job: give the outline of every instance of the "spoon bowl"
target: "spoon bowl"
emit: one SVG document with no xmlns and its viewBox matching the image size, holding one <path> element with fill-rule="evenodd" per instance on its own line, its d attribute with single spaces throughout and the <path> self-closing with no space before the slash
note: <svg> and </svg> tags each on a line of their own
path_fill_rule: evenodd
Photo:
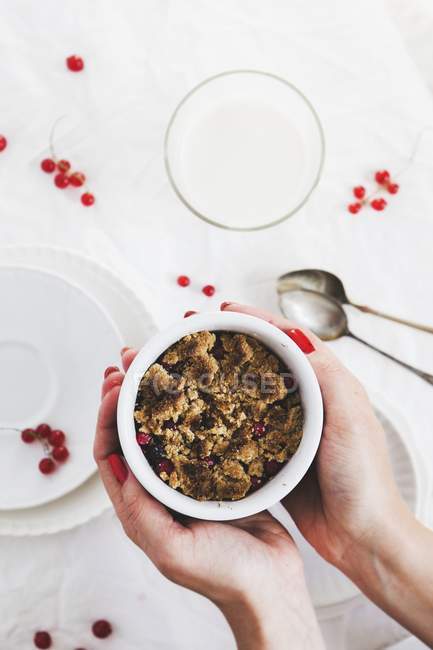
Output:
<svg viewBox="0 0 433 650">
<path fill-rule="evenodd" d="M 354 335 L 349 329 L 347 316 L 340 302 L 331 296 L 311 290 L 295 289 L 280 293 L 279 301 L 281 310 L 286 317 L 313 331 L 318 337 L 325 341 L 335 340 L 343 336 L 348 336 L 354 339 L 404 367 L 429 383 L 433 385 L 433 376 L 408 364 Z"/>
<path fill-rule="evenodd" d="M 295 289 L 295 290 L 280 294 L 280 308 L 287 318 L 294 320 L 312 331 L 324 341 L 334 340 L 340 337 L 348 334 L 348 322 L 346 314 L 340 303 L 325 294 L 319 293 L 315 291 Z"/>
<path fill-rule="evenodd" d="M 304 269 L 287 273 L 281 276 L 277 282 L 277 292 L 280 294 L 298 289 L 314 291 L 325 294 L 344 304 L 349 304 L 350 302 L 348 298 L 342 281 L 334 274 L 327 271 L 316 269 Z"/>
<path fill-rule="evenodd" d="M 301 290 L 314 291 L 323 294 L 335 300 L 340 304 L 348 304 L 362 312 L 370 314 L 422 331 L 433 334 L 433 328 L 429 326 L 418 323 L 405 319 L 387 314 L 371 307 L 354 303 L 348 297 L 342 282 L 336 275 L 328 271 L 317 269 L 303 269 L 290 272 L 280 276 L 277 282 L 277 291 L 279 295 L 296 290 Z"/>
</svg>

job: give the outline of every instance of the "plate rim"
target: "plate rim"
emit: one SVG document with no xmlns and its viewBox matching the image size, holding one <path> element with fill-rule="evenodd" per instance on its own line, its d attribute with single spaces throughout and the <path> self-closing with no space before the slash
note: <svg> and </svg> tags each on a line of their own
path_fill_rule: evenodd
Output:
<svg viewBox="0 0 433 650">
<path fill-rule="evenodd" d="M 22 266 L 16 263 L 3 265 L 0 260 L 0 272 L 7 270 L 26 271 L 43 276 L 52 277 L 70 287 L 79 294 L 84 295 L 87 300 L 100 312 L 109 324 L 115 335 L 119 343 L 119 350 L 124 342 L 123 337 L 117 325 L 106 308 L 102 305 L 98 299 L 93 297 L 87 290 L 83 289 L 77 284 L 61 276 L 60 273 L 38 268 L 32 268 L 28 266 Z M 70 485 L 57 493 L 54 497 L 48 496 L 42 500 L 31 500 L 25 504 L 11 506 L 0 503 L 0 510 L 6 512 L 16 510 L 20 510 L 29 509 L 46 505 L 51 502 L 60 499 L 70 492 L 72 492 L 86 482 L 98 469 L 93 459 L 89 464 L 88 472 L 81 475 L 77 482 Z M 7 427 L 12 429 L 14 427 Z"/>
</svg>

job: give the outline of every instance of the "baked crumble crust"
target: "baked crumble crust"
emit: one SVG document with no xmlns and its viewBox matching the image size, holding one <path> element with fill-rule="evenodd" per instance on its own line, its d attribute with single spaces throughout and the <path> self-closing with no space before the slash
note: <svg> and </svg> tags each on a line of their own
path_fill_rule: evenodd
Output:
<svg viewBox="0 0 433 650">
<path fill-rule="evenodd" d="M 137 433 L 151 433 L 151 442 L 141 449 L 159 476 L 173 488 L 198 500 L 238 500 L 260 487 L 276 474 L 295 452 L 301 441 L 303 430 L 303 413 L 299 392 L 289 372 L 276 355 L 252 337 L 232 332 L 216 332 L 202 331 L 184 337 L 168 349 L 146 372 L 140 382 L 134 415 Z"/>
</svg>

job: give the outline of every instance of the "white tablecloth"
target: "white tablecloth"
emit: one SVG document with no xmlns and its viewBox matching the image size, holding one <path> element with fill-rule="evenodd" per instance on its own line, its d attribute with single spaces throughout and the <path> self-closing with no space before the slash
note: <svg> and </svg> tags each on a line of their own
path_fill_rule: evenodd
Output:
<svg viewBox="0 0 433 650">
<path fill-rule="evenodd" d="M 431 191 L 433 129 L 425 132 L 413 164 L 400 179 L 401 191 L 382 214 L 365 209 L 355 217 L 346 212 L 353 184 L 370 184 L 374 171 L 387 166 L 394 174 L 405 166 L 420 130 L 433 124 L 432 99 L 380 1 L 294 0 L 219 0 L 74 1 L 33 3 L 28 0 L 5 0 L 0 9 L 0 131 L 9 137 L 9 147 L 0 157 L 0 244 L 50 244 L 84 252 L 107 264 L 149 296 L 149 306 L 160 326 L 175 320 L 188 308 L 213 309 L 223 300 L 240 300 L 275 309 L 275 278 L 284 271 L 305 267 L 327 268 L 343 276 L 352 299 L 426 323 L 433 322 L 430 282 L 432 277 L 433 195 Z M 250 234 L 220 231 L 199 221 L 180 204 L 169 187 L 163 167 L 162 148 L 165 125 L 178 100 L 195 84 L 214 73 L 236 68 L 263 68 L 287 78 L 304 91 L 321 114 L 328 150 L 322 182 L 310 201 L 296 216 L 276 228 Z M 26 649 L 35 626 L 56 630 L 57 648 L 87 647 L 89 622 L 102 615 L 116 624 L 116 634 L 103 647 L 125 650 L 143 648 L 232 648 L 231 637 L 218 612 L 205 601 L 174 586 L 161 578 L 123 536 L 111 513 L 79 529 L 43 539 L 0 540 L 0 640 L 8 650 Z M 410 422 L 424 455 L 432 455 L 431 386 L 346 338 L 333 344 L 335 351 L 370 389 L 398 405 Z M 352 330 L 412 363 L 433 372 L 433 343 L 430 336 L 350 311 Z M 56 146 L 59 155 L 68 158 L 85 171 L 98 202 L 90 210 L 58 190 L 39 169 L 39 162 L 48 152 L 48 136 L 53 122 L 61 115 Z M 85 57 L 86 70 L 77 76 L 65 70 L 64 58 L 75 52 Z M 193 278 L 192 290 L 179 290 L 174 280 L 182 272 Z M 199 288 L 209 282 L 218 287 L 214 299 L 204 298 Z"/>
</svg>

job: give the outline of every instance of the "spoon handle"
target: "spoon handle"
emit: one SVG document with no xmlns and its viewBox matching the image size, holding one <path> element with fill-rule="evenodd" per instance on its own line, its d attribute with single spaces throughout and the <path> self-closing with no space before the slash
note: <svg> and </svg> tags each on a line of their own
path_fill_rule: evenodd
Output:
<svg viewBox="0 0 433 650">
<path fill-rule="evenodd" d="M 426 372 L 420 370 L 398 359 L 384 351 L 378 348 L 366 341 L 351 333 L 352 332 L 347 332 L 347 336 L 351 337 L 357 341 L 362 343 L 371 349 L 381 354 L 387 358 L 392 360 L 410 371 L 414 373 L 427 382 L 433 385 L 433 375 Z"/>
<path fill-rule="evenodd" d="M 402 324 L 412 328 L 433 334 L 433 327 L 428 326 L 417 323 L 387 314 L 375 309 L 369 307 L 365 305 L 360 305 L 349 302 L 349 304 L 364 313 L 368 313 L 388 320 Z"/>
</svg>

